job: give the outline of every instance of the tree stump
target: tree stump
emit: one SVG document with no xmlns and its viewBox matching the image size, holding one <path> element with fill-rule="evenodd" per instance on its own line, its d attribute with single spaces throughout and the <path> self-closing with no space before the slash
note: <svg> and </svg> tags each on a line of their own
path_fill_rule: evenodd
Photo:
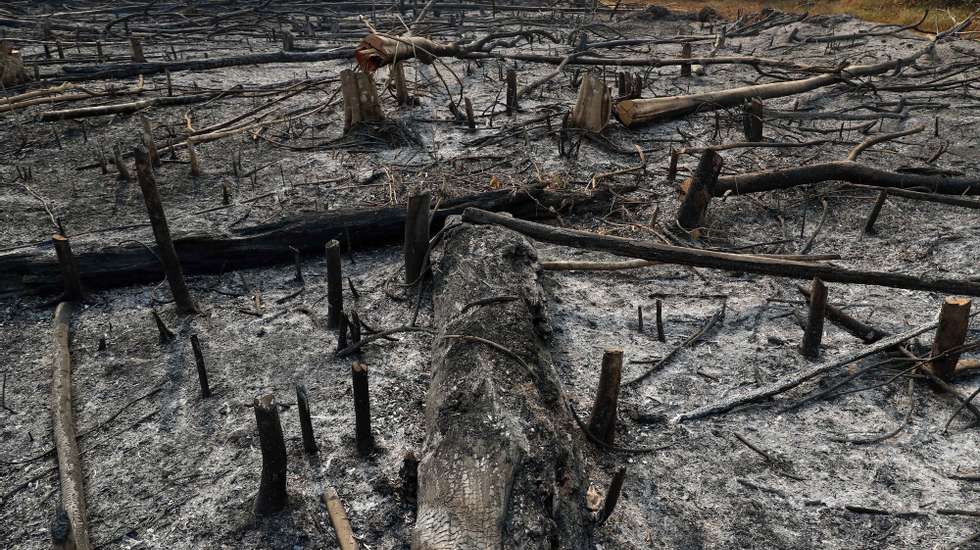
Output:
<svg viewBox="0 0 980 550">
<path fill-rule="evenodd" d="M 602 132 L 610 118 L 612 110 L 612 101 L 610 89 L 601 78 L 588 73 L 583 77 L 578 94 L 577 100 L 570 119 L 570 124 L 574 127 L 596 133 Z"/>
<path fill-rule="evenodd" d="M 694 175 L 682 184 L 683 202 L 677 214 L 678 225 L 683 229 L 697 234 L 704 224 L 707 210 L 710 200 L 713 195 L 713 188 L 719 176 L 723 163 L 722 157 L 712 149 L 705 149 Z"/>
<path fill-rule="evenodd" d="M 260 485 L 254 506 L 255 514 L 259 516 L 272 514 L 283 510 L 288 502 L 286 482 L 287 454 L 277 405 L 271 392 L 254 398 L 254 410 L 259 436 L 262 459 L 262 469 Z"/>
<path fill-rule="evenodd" d="M 415 550 L 435 550 L 463 548 L 551 548 L 554 541 L 561 541 L 561 549 L 590 548 L 591 521 L 585 503 L 586 484 L 575 434 L 579 432 L 565 403 L 552 360 L 542 340 L 545 329 L 543 291 L 538 280 L 537 252 L 520 234 L 499 227 L 464 225 L 446 235 L 445 251 L 434 277 L 434 321 L 440 335 L 433 344 L 432 379 L 426 405 L 427 444 L 418 467 L 418 515 L 411 545 Z M 516 300 L 466 308 L 476 300 L 502 294 L 521 296 Z M 494 281 L 492 291 L 486 281 Z"/>
<path fill-rule="evenodd" d="M 362 123 L 380 122 L 384 120 L 384 116 L 373 79 L 369 74 L 361 72 L 356 73 L 351 70 L 345 70 L 340 73 L 341 81 L 341 87 L 344 101 L 345 119 L 344 129 L 345 133 L 355 126 Z"/>
<path fill-rule="evenodd" d="M 932 356 L 945 355 L 930 362 L 929 367 L 936 376 L 944 381 L 951 380 L 961 353 L 953 351 L 964 344 L 968 330 L 972 303 L 970 299 L 959 297 L 946 297 L 940 312 L 940 319 L 932 349 Z"/>
<path fill-rule="evenodd" d="M 5 41 L 0 41 L 0 84 L 5 87 L 18 85 L 27 82 L 31 80 L 29 73 L 24 69 L 23 62 L 19 51 L 14 49 Z"/>
</svg>

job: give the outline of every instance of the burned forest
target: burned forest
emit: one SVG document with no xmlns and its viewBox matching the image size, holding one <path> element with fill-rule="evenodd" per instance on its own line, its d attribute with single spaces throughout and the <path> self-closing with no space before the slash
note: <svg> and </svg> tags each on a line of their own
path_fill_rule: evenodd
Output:
<svg viewBox="0 0 980 550">
<path fill-rule="evenodd" d="M 980 288 L 980 12 L 933 10 L 907 26 L 768 8 L 722 13 L 644 1 L 282 0 L 12 0 L 0 8 L 0 549 L 112 549 L 211 548 L 329 549 L 980 548 L 980 329 L 972 303 Z"/>
</svg>

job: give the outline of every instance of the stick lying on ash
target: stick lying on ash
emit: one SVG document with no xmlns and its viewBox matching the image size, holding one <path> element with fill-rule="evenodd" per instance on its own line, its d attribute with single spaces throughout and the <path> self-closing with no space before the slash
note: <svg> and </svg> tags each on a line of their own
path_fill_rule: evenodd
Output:
<svg viewBox="0 0 980 550">
<path fill-rule="evenodd" d="M 834 266 L 815 263 L 783 260 L 659 244 L 641 240 L 597 235 L 593 233 L 554 227 L 500 215 L 474 208 L 467 208 L 463 213 L 463 221 L 478 224 L 495 224 L 512 229 L 540 241 L 597 251 L 604 251 L 623 256 L 667 263 L 788 277 L 808 280 L 819 276 L 823 281 L 873 285 L 916 290 L 929 290 L 952 294 L 980 296 L 980 283 L 965 280 L 935 279 L 895 273 L 876 272 L 844 269 Z"/>
</svg>

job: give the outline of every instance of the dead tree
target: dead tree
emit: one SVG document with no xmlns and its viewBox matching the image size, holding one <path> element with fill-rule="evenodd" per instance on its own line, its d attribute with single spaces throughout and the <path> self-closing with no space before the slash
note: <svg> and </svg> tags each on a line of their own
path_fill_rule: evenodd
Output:
<svg viewBox="0 0 980 550">
<path fill-rule="evenodd" d="M 136 168 L 138 179 L 153 231 L 161 261 L 169 284 L 178 309 L 181 313 L 195 313 L 197 309 L 192 299 L 184 278 L 182 268 L 173 243 L 165 213 L 150 166 L 150 160 L 147 151 L 143 146 L 138 146 L 135 151 Z"/>
<path fill-rule="evenodd" d="M 345 121 L 344 128 L 345 133 L 359 124 L 384 121 L 384 117 L 373 79 L 369 74 L 362 72 L 356 73 L 350 70 L 345 70 L 340 73 L 341 81 L 341 86 L 344 102 Z"/>
<path fill-rule="evenodd" d="M 512 229 L 539 241 L 590 250 L 608 252 L 622 256 L 660 262 L 804 279 L 820 277 L 823 281 L 872 285 L 919 290 L 927 290 L 980 297 L 980 283 L 969 280 L 938 279 L 894 273 L 852 270 L 824 264 L 766 257 L 660 244 L 648 241 L 595 234 L 590 232 L 554 227 L 470 208 L 463 212 L 463 221 L 479 224 L 493 224 Z"/>
<path fill-rule="evenodd" d="M 718 91 L 679 96 L 621 101 L 615 106 L 614 112 L 621 123 L 628 127 L 673 119 L 691 113 L 735 107 L 753 98 L 766 99 L 789 96 L 814 90 L 823 87 L 863 77 L 878 75 L 909 65 L 933 49 L 936 43 L 931 41 L 928 46 L 919 50 L 908 56 L 875 64 L 844 67 L 837 71 L 804 79 L 753 85 Z"/>
<path fill-rule="evenodd" d="M 427 445 L 418 468 L 418 513 L 412 544 L 418 550 L 465 548 L 542 548 L 559 539 L 563 548 L 582 549 L 589 547 L 590 529 L 585 500 L 586 484 L 575 440 L 567 437 L 577 429 L 567 409 L 552 361 L 542 340 L 543 291 L 537 277 L 536 252 L 529 242 L 514 232 L 498 228 L 463 226 L 446 235 L 445 254 L 436 273 L 433 316 L 440 335 L 433 344 L 432 379 L 426 405 Z M 498 301 L 467 307 L 488 293 L 520 296 L 519 300 Z M 495 282 L 492 292 L 486 285 L 487 280 Z"/>
<path fill-rule="evenodd" d="M 587 73 L 583 78 L 580 86 L 576 103 L 569 120 L 571 126 L 599 134 L 606 126 L 610 118 L 612 106 L 611 93 L 605 82 L 597 76 Z"/>
<path fill-rule="evenodd" d="M 70 525 L 69 536 L 73 541 L 75 550 L 86 550 L 90 548 L 85 498 L 83 484 L 83 475 L 72 410 L 71 383 L 71 364 L 69 342 L 72 306 L 70 302 L 61 302 L 56 309 L 54 321 L 52 407 L 53 432 L 58 462 L 61 493 L 61 504 L 67 515 Z"/>
</svg>

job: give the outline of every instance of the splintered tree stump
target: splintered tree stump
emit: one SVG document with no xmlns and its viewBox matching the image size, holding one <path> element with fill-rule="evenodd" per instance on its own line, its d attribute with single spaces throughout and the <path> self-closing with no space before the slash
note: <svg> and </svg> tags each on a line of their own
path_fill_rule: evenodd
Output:
<svg viewBox="0 0 980 550">
<path fill-rule="evenodd" d="M 143 146 L 138 146 L 134 152 L 137 175 L 158 249 L 158 253 L 178 309 L 182 313 L 195 313 L 197 310 L 185 281 L 179 259 L 176 253 L 163 207 L 151 169 L 148 153 Z"/>
<path fill-rule="evenodd" d="M 864 234 L 869 235 L 875 235 L 876 231 L 874 227 L 877 220 L 888 196 L 888 190 L 882 190 L 879 194 L 866 220 L 863 230 Z"/>
<path fill-rule="evenodd" d="M 677 221 L 679 226 L 686 231 L 695 232 L 704 226 L 707 209 L 713 194 L 713 188 L 717 180 L 723 165 L 723 158 L 715 151 L 709 148 L 704 151 L 694 175 L 682 184 L 683 200 L 677 214 Z"/>
<path fill-rule="evenodd" d="M 190 341 L 191 339 L 192 348 L 199 377 L 199 381 L 202 393 L 202 397 L 206 398 L 211 396 L 211 392 L 203 353 L 198 335 L 191 335 Z"/>
<path fill-rule="evenodd" d="M 286 482 L 287 454 L 277 405 L 271 392 L 254 398 L 254 410 L 259 436 L 262 459 L 262 468 L 260 485 L 254 506 L 255 515 L 261 516 L 273 514 L 284 509 L 288 502 Z"/>
<path fill-rule="evenodd" d="M 515 232 L 491 226 L 474 227 L 466 224 L 447 234 L 444 254 L 434 274 L 434 324 L 439 335 L 432 345 L 432 378 L 425 409 L 427 444 L 418 467 L 418 513 L 411 546 L 416 550 L 445 550 L 461 548 L 552 548 L 555 540 L 565 549 L 590 548 L 591 523 L 585 501 L 586 484 L 578 448 L 577 427 L 566 406 L 550 354 L 542 341 L 546 327 L 544 294 L 538 278 L 537 254 L 531 243 Z M 468 308 L 474 301 L 500 295 L 520 296 L 518 300 L 498 301 Z"/>
<path fill-rule="evenodd" d="M 620 386 L 623 356 L 623 349 L 611 349 L 605 351 L 603 355 L 599 383 L 595 400 L 587 426 L 590 433 L 598 439 L 608 444 L 614 443 L 618 406 L 618 398 Z"/>
<path fill-rule="evenodd" d="M 746 141 L 751 142 L 759 142 L 763 141 L 763 121 L 764 107 L 761 99 L 757 98 L 752 98 L 743 105 L 742 114 L 743 130 Z"/>
<path fill-rule="evenodd" d="M 403 246 L 403 252 L 405 268 L 405 284 L 412 285 L 418 283 L 427 270 L 429 258 L 429 245 L 431 218 L 430 210 L 431 194 L 427 191 L 409 197 L 406 213 L 405 234 Z"/>
<path fill-rule="evenodd" d="M 947 297 L 944 301 L 940 313 L 939 323 L 932 348 L 932 356 L 944 355 L 931 361 L 929 367 L 936 376 L 945 382 L 951 380 L 961 353 L 955 350 L 964 344 L 969 326 L 970 310 L 973 302 L 969 298 L 955 297 Z"/>
<path fill-rule="evenodd" d="M 800 349 L 803 355 L 810 358 L 814 358 L 818 356 L 824 328 L 825 311 L 827 299 L 827 287 L 820 278 L 814 278 L 809 296 L 810 300 L 808 319 Z"/>
<path fill-rule="evenodd" d="M 345 70 L 340 73 L 342 94 L 343 94 L 345 118 L 344 129 L 345 133 L 361 123 L 367 123 L 380 122 L 385 120 L 373 79 L 369 74 L 362 72 L 355 72 L 351 70 Z"/>
<path fill-rule="evenodd" d="M 404 73 L 404 67 L 403 63 L 399 62 L 393 65 L 391 69 L 391 77 L 395 88 L 397 104 L 400 106 L 409 105 L 411 101 L 408 90 L 406 80 Z"/>
<path fill-rule="evenodd" d="M 327 269 L 327 284 L 328 288 L 327 292 L 328 306 L 327 329 L 337 329 L 340 324 L 340 319 L 343 312 L 343 285 L 340 242 L 334 239 L 326 243 L 325 250 Z"/>
<path fill-rule="evenodd" d="M 154 167 L 158 167 L 162 165 L 162 162 L 159 156 L 157 148 L 153 140 L 152 129 L 148 119 L 145 116 L 141 115 L 142 142 L 146 148 L 151 162 Z"/>
<path fill-rule="evenodd" d="M 64 284 L 64 299 L 68 301 L 77 301 L 82 299 L 83 293 L 79 273 L 78 263 L 72 251 L 69 239 L 63 235 L 59 234 L 54 234 L 52 239 L 61 271 Z"/>
<path fill-rule="evenodd" d="M 587 72 L 582 79 L 578 94 L 576 103 L 569 121 L 571 126 L 595 133 L 599 133 L 607 126 L 612 110 L 612 98 L 607 84 L 599 77 Z"/>
<path fill-rule="evenodd" d="M 318 448 L 313 431 L 312 422 L 310 413 L 308 392 L 305 385 L 297 383 L 296 387 L 297 405 L 305 452 L 313 454 L 318 452 Z"/>
</svg>

